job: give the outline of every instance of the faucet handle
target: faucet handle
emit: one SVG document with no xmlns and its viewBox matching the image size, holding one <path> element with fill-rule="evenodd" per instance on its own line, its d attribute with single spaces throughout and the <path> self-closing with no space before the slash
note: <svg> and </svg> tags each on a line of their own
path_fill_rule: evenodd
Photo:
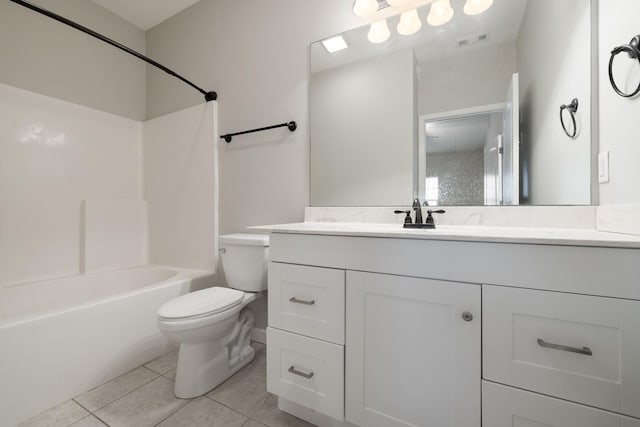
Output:
<svg viewBox="0 0 640 427">
<path fill-rule="evenodd" d="M 433 217 L 432 214 L 443 214 L 447 212 L 444 210 L 427 210 L 427 216 L 425 220 L 425 224 L 430 224 L 435 226 L 435 222 Z"/>
<path fill-rule="evenodd" d="M 394 213 L 397 214 L 405 214 L 404 223 L 407 224 L 411 224 L 412 222 L 411 216 L 410 215 L 411 211 L 409 210 L 395 210 Z"/>
</svg>

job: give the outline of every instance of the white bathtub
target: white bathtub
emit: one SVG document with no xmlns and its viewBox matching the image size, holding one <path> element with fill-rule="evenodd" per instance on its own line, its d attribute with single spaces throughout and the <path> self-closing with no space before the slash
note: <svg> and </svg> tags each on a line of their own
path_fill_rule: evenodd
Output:
<svg viewBox="0 0 640 427">
<path fill-rule="evenodd" d="M 161 304 L 182 294 L 213 285 L 213 276 L 208 272 L 157 266 L 138 267 L 9 286 L 0 288 L 0 426 L 10 426 L 66 400 L 157 357 L 170 349 L 170 344 L 158 330 L 156 324 L 156 311 Z"/>
</svg>

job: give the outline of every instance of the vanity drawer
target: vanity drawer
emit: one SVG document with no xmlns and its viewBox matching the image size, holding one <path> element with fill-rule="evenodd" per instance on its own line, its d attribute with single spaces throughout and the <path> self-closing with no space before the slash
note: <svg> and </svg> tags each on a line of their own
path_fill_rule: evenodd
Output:
<svg viewBox="0 0 640 427">
<path fill-rule="evenodd" d="M 344 419 L 344 346 L 334 344 L 279 330 L 269 327 L 267 331 L 267 387 L 268 391 L 288 400 L 318 412 L 339 420 Z"/>
<path fill-rule="evenodd" d="M 490 427 L 640 427 L 640 420 L 628 418 L 620 415 L 589 407 L 505 386 L 483 381 L 483 409 L 482 414 L 483 426 Z"/>
<path fill-rule="evenodd" d="M 344 270 L 304 266 L 272 262 L 269 267 L 268 302 L 268 320 L 269 326 L 344 345 L 345 289 L 345 274 Z"/>
<path fill-rule="evenodd" d="M 640 302 L 627 300 L 492 286 L 483 286 L 483 375 L 485 379 L 633 416 L 640 417 L 640 336 L 638 329 L 640 314 Z"/>
</svg>

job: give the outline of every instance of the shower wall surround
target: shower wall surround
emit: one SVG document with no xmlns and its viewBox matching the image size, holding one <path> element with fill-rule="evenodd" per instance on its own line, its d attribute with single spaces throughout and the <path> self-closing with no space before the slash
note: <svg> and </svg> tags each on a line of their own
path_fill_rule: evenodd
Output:
<svg viewBox="0 0 640 427">
<path fill-rule="evenodd" d="M 85 269 L 85 261 L 89 261 L 89 269 L 98 270 L 113 266 L 131 265 L 146 262 L 146 218 L 140 218 L 146 208 L 142 203 L 141 162 L 142 123 L 6 85 L 0 85 L 0 284 L 27 281 L 76 274 Z M 105 238 L 119 230 L 131 230 L 132 226 L 136 237 L 120 240 L 123 245 L 135 247 L 129 259 L 117 259 L 118 249 L 101 246 Z M 111 200 L 106 208 L 110 215 L 104 216 L 105 209 L 91 210 L 92 202 Z"/>
<path fill-rule="evenodd" d="M 0 285 L 39 280 L 152 263 L 211 271 L 216 268 L 217 178 L 215 151 L 217 106 L 215 102 L 199 105 L 144 123 L 8 86 L 0 83 Z M 150 236 L 147 230 L 148 215 Z"/>
<path fill-rule="evenodd" d="M 145 122 L 143 144 L 144 198 L 149 204 L 149 259 L 152 264 L 177 266 L 215 272 L 217 265 L 217 207 L 218 177 L 217 152 L 218 143 L 217 132 L 217 102 L 201 104 Z"/>
</svg>

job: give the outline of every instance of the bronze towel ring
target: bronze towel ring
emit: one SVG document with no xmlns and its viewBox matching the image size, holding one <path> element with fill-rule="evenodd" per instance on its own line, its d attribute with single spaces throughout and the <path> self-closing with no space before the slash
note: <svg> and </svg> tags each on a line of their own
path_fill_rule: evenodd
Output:
<svg viewBox="0 0 640 427">
<path fill-rule="evenodd" d="M 640 63 L 640 35 L 635 35 L 628 45 L 622 45 L 615 48 L 612 51 L 609 63 L 609 76 L 610 82 L 615 92 L 622 97 L 629 98 L 636 96 L 640 91 L 640 83 L 638 86 L 632 93 L 624 93 L 617 85 L 613 76 L 613 65 L 615 57 L 622 52 L 626 52 L 631 59 L 635 59 Z"/>
</svg>

